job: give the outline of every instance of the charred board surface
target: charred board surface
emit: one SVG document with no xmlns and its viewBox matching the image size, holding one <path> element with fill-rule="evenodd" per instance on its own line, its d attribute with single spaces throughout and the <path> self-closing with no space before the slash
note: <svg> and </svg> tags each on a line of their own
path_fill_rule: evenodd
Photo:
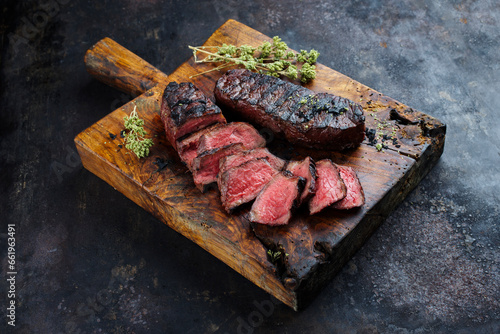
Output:
<svg viewBox="0 0 500 334">
<path fill-rule="evenodd" d="M 144 93 L 121 108 L 114 111 L 78 135 L 75 142 L 84 166 L 169 226 L 199 245 L 257 285 L 294 309 L 302 308 L 335 275 L 386 217 L 418 183 L 436 163 L 443 151 L 445 127 L 440 121 L 410 108 L 323 65 L 317 63 L 317 78 L 305 86 L 310 90 L 321 93 L 329 93 L 347 98 L 361 105 L 365 111 L 367 130 L 378 129 L 374 136 L 367 136 L 359 147 L 342 153 L 293 147 L 276 139 L 268 143 L 269 151 L 284 159 L 302 160 L 309 156 L 315 160 L 329 159 L 337 164 L 352 167 L 359 177 L 365 193 L 365 205 L 360 208 L 349 210 L 326 209 L 311 217 L 305 209 L 298 209 L 286 226 L 251 225 L 248 219 L 248 206 L 228 214 L 221 203 L 219 193 L 214 186 L 203 194 L 196 188 L 191 175 L 165 137 L 163 125 L 159 116 L 163 91 L 170 81 L 182 82 L 191 81 L 209 97 L 213 99 L 213 88 L 222 73 L 215 72 L 191 78 L 194 75 L 213 68 L 210 64 L 195 64 L 192 57 L 168 76 L 156 76 L 157 86 L 149 90 L 151 78 L 145 83 L 136 75 L 128 77 L 115 68 L 110 72 L 107 62 L 99 63 L 98 59 L 107 59 L 92 53 L 119 47 L 105 39 L 91 50 L 87 59 L 92 59 L 92 74 L 104 80 L 113 75 L 127 80 L 106 80 L 124 91 Z M 145 128 L 156 140 L 149 157 L 139 160 L 133 155 L 109 142 L 109 133 L 121 133 L 124 118 L 135 108 L 145 123 Z M 223 25 L 207 40 L 206 45 L 247 44 L 254 46 L 271 39 L 240 23 L 230 20 Z M 158 172 L 157 159 L 172 162 Z M 113 53 L 126 55 L 126 50 L 122 48 Z M 375 144 L 383 144 L 384 148 L 380 151 Z"/>
</svg>

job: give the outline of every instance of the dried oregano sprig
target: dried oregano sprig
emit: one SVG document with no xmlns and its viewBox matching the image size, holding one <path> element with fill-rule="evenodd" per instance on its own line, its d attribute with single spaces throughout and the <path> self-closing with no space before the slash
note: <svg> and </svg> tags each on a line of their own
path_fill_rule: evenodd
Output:
<svg viewBox="0 0 500 334">
<path fill-rule="evenodd" d="M 272 42 L 265 42 L 256 48 L 248 45 L 237 46 L 224 44 L 221 46 L 201 46 L 195 47 L 189 46 L 193 51 L 194 59 L 196 63 L 223 63 L 212 69 L 199 74 L 199 75 L 233 66 L 241 66 L 247 69 L 277 77 L 281 76 L 285 76 L 293 80 L 299 78 L 304 83 L 316 77 L 315 64 L 319 56 L 319 52 L 313 49 L 311 51 L 301 50 L 299 54 L 289 50 L 288 45 L 275 35 Z M 203 54 L 202 59 L 198 58 L 198 53 Z M 296 64 L 301 64 L 299 68 Z"/>
<path fill-rule="evenodd" d="M 124 118 L 124 125 L 126 130 L 128 130 L 125 135 L 126 148 L 132 151 L 136 154 L 138 158 L 145 157 L 149 155 L 149 149 L 153 144 L 153 140 L 145 138 L 143 137 L 148 133 L 144 129 L 144 120 L 139 118 L 136 109 L 136 105 L 128 118 L 126 115 Z"/>
</svg>

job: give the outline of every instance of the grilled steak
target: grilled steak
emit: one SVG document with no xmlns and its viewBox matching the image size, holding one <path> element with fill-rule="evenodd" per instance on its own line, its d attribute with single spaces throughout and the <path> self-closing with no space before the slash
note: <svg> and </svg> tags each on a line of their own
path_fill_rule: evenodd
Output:
<svg viewBox="0 0 500 334">
<path fill-rule="evenodd" d="M 266 158 L 270 165 L 277 170 L 280 171 L 282 170 L 285 164 L 284 160 L 270 153 L 267 148 L 257 148 L 255 149 L 239 152 L 233 155 L 224 158 L 220 160 L 219 172 L 222 173 L 230 168 L 238 166 L 248 161 L 258 158 Z"/>
<path fill-rule="evenodd" d="M 211 131 L 206 132 L 203 136 L 201 136 L 197 150 L 198 154 L 206 151 L 236 143 L 241 143 L 249 148 L 264 147 L 266 143 L 265 140 L 254 127 L 247 123 L 241 122 L 232 122 L 216 128 Z"/>
<path fill-rule="evenodd" d="M 210 183 L 217 182 L 225 210 L 229 212 L 241 205 L 254 200 L 249 217 L 252 222 L 271 225 L 287 224 L 295 207 L 308 200 L 310 213 L 314 214 L 329 206 L 339 209 L 348 209 L 364 205 L 364 192 L 354 171 L 351 167 L 337 166 L 328 158 L 315 163 L 309 156 L 301 161 L 285 161 L 269 152 L 265 147 L 265 140 L 254 127 L 247 123 L 239 122 L 227 123 L 219 108 L 191 83 L 172 83 L 166 87 L 162 100 L 161 115 L 167 138 L 176 149 L 181 159 L 192 172 L 195 185 L 203 192 Z M 244 70 L 235 70 L 229 72 L 217 82 L 216 95 L 219 102 L 243 112 L 250 119 L 283 135 L 293 142 L 322 148 L 326 141 L 335 140 L 334 149 L 342 149 L 360 144 L 352 139 L 361 126 L 364 131 L 364 120 L 360 107 L 342 98 L 322 93 L 316 94 L 302 87 L 272 77 L 260 75 Z"/>
<path fill-rule="evenodd" d="M 252 222 L 270 225 L 283 225 L 288 223 L 292 215 L 293 210 L 296 208 L 305 183 L 304 179 L 294 175 L 288 171 L 284 171 L 275 175 L 265 186 L 258 195 L 253 204 L 248 218 Z"/>
<path fill-rule="evenodd" d="M 316 166 L 317 175 L 316 186 L 316 192 L 309 202 L 309 209 L 311 215 L 319 212 L 325 208 L 342 199 L 346 196 L 346 187 L 339 173 L 337 166 L 328 159 L 317 161 Z"/>
<path fill-rule="evenodd" d="M 322 149 L 335 150 L 342 150 L 358 146 L 364 140 L 365 125 L 362 107 L 345 98 L 325 93 L 316 93 L 304 87 L 270 76 L 256 73 L 243 69 L 235 69 L 227 72 L 217 81 L 214 92 L 218 104 L 228 108 L 237 113 L 245 119 L 251 122 L 270 129 L 277 134 L 283 135 L 289 142 L 303 146 Z"/>
<path fill-rule="evenodd" d="M 339 173 L 344 182 L 346 186 L 346 194 L 345 198 L 333 204 L 332 207 L 338 209 L 351 209 L 357 207 L 361 207 L 365 202 L 364 192 L 362 188 L 358 178 L 355 172 L 351 167 L 343 166 L 338 166 Z"/>
<path fill-rule="evenodd" d="M 204 152 L 195 158 L 192 163 L 192 172 L 195 185 L 203 192 L 206 190 L 206 186 L 217 181 L 217 176 L 219 172 L 219 160 L 224 157 L 247 149 L 242 143 L 235 143 L 223 147 Z"/>
<path fill-rule="evenodd" d="M 191 83 L 182 83 L 170 82 L 167 86 L 162 97 L 161 112 L 160 111 L 161 118 L 164 124 L 167 138 L 173 147 L 176 148 L 176 140 L 186 135 L 193 133 L 210 125 L 217 123 L 226 123 L 226 119 L 222 114 L 220 108 L 216 105 Z"/>
<path fill-rule="evenodd" d="M 278 171 L 270 165 L 266 158 L 257 158 L 246 162 L 238 166 L 228 169 L 223 173 L 219 174 L 217 181 L 221 196 L 222 203 L 226 211 L 228 212 L 243 204 L 254 200 L 262 189 L 273 177 Z"/>
<path fill-rule="evenodd" d="M 196 132 L 185 138 L 177 141 L 177 151 L 181 159 L 186 165 L 192 171 L 192 161 L 197 155 L 198 148 L 200 139 L 203 135 L 209 132 L 222 125 L 221 122 L 213 125 Z"/>
<path fill-rule="evenodd" d="M 300 197 L 299 205 L 306 202 L 310 198 L 315 194 L 316 188 L 316 181 L 317 175 L 316 170 L 316 166 L 312 158 L 308 157 L 301 161 L 289 161 L 286 166 L 285 169 L 289 171 L 294 175 L 304 178 L 305 182 L 304 189 Z"/>
</svg>

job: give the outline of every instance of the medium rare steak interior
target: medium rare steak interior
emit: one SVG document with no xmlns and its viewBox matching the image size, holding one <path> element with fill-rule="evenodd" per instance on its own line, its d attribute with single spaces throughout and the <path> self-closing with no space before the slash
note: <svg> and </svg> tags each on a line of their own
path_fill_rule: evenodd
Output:
<svg viewBox="0 0 500 334">
<path fill-rule="evenodd" d="M 200 139 L 204 134 L 209 132 L 222 125 L 222 123 L 218 123 L 213 125 L 196 132 L 181 140 L 177 140 L 177 151 L 182 161 L 185 163 L 189 170 L 192 170 L 192 162 L 197 155 Z"/>
<path fill-rule="evenodd" d="M 200 154 L 192 161 L 192 172 L 195 185 L 204 193 L 206 189 L 206 186 L 217 181 L 217 177 L 219 173 L 219 163 L 222 158 L 248 149 L 241 143 L 234 143 L 226 146 L 213 149 Z"/>
<path fill-rule="evenodd" d="M 316 193 L 309 202 L 309 209 L 311 215 L 319 212 L 325 208 L 342 199 L 346 196 L 346 187 L 341 177 L 337 167 L 332 161 L 328 159 L 317 161 L 316 166 L 317 175 L 316 186 Z"/>
<path fill-rule="evenodd" d="M 254 127 L 247 123 L 241 122 L 232 122 L 207 132 L 201 136 L 198 147 L 198 155 L 206 151 L 232 144 L 237 143 L 241 143 L 250 149 L 258 147 L 264 147 L 266 143 L 265 139 L 259 133 Z"/>
<path fill-rule="evenodd" d="M 285 171 L 275 175 L 260 192 L 253 204 L 248 218 L 252 222 L 269 225 L 283 225 L 288 224 L 294 209 L 297 207 L 305 182 L 303 178 L 295 176 L 289 171 Z"/>
<path fill-rule="evenodd" d="M 227 72 L 217 81 L 214 91 L 217 103 L 221 106 L 228 108 L 250 122 L 270 129 L 275 133 L 284 136 L 289 142 L 303 146 L 314 148 L 332 150 L 342 150 L 358 146 L 364 140 L 365 128 L 363 110 L 361 106 L 347 99 L 327 93 L 316 93 L 306 88 L 278 78 L 253 72 L 245 69 L 235 69 Z"/>
<path fill-rule="evenodd" d="M 362 188 L 358 178 L 355 172 L 351 167 L 343 166 L 337 166 L 341 177 L 346 185 L 346 196 L 341 200 L 337 202 L 332 205 L 333 208 L 345 210 L 363 206 L 365 202 L 364 192 Z"/>
<path fill-rule="evenodd" d="M 311 157 L 307 157 L 301 161 L 289 161 L 285 168 L 285 169 L 289 171 L 294 175 L 304 178 L 305 182 L 304 190 L 303 190 L 299 199 L 299 205 L 306 202 L 310 198 L 315 194 L 316 190 L 316 180 L 317 176 L 316 167 L 315 163 Z"/>
<path fill-rule="evenodd" d="M 229 169 L 218 176 L 218 186 L 221 193 L 221 201 L 226 211 L 229 212 L 234 209 L 243 204 L 254 200 L 265 185 L 272 179 L 275 174 L 280 172 L 271 166 L 266 158 L 257 158 L 246 162 L 241 165 Z"/>
<path fill-rule="evenodd" d="M 238 166 L 248 161 L 258 158 L 266 158 L 270 165 L 277 170 L 280 171 L 282 170 L 286 161 L 270 153 L 267 148 L 257 148 L 255 149 L 239 152 L 233 155 L 228 156 L 220 160 L 220 165 L 219 172 L 222 173 L 227 170 L 234 167 Z"/>
</svg>

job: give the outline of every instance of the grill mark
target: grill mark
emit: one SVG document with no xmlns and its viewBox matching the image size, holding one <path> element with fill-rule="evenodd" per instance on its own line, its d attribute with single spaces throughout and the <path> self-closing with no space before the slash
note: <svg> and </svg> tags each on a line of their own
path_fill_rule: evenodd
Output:
<svg viewBox="0 0 500 334">
<path fill-rule="evenodd" d="M 280 118 L 286 121 L 290 121 L 296 123 L 298 118 L 302 117 L 298 112 L 301 107 L 304 107 L 299 102 L 310 92 L 304 88 L 300 86 L 292 86 L 293 89 L 289 89 L 283 97 L 284 99 L 279 108 Z"/>
<path fill-rule="evenodd" d="M 284 82 L 278 82 L 274 81 L 262 94 L 261 103 L 265 111 L 271 114 L 275 113 L 279 108 L 276 107 L 276 103 L 278 102 L 280 98 L 283 94 L 283 92 L 286 92 L 287 84 Z"/>
<path fill-rule="evenodd" d="M 265 92 L 266 89 L 273 84 L 273 82 L 269 76 L 259 76 L 257 77 L 253 76 L 254 78 L 254 83 L 249 88 L 249 97 L 247 101 L 249 104 L 254 105 L 260 105 L 261 103 L 263 91 Z"/>
<path fill-rule="evenodd" d="M 302 86 L 274 77 L 252 72 L 247 70 L 231 70 L 217 83 L 216 92 L 220 93 L 233 84 L 241 80 L 239 94 L 226 95 L 222 97 L 220 102 L 232 100 L 236 112 L 262 126 L 271 127 L 276 133 L 281 133 L 292 143 L 303 144 L 310 147 L 323 148 L 326 142 L 334 150 L 340 150 L 358 145 L 364 139 L 364 119 L 362 107 L 345 98 L 326 93 L 316 93 Z"/>
<path fill-rule="evenodd" d="M 189 98 L 185 98 L 176 102 L 175 104 L 171 105 L 170 104 L 170 108 L 174 108 L 178 106 L 188 105 L 194 103 L 198 103 L 207 104 L 207 101 L 202 99 L 198 99 L 194 100 Z"/>
<path fill-rule="evenodd" d="M 249 94 L 254 78 L 250 76 L 242 76 L 239 81 L 239 85 L 234 87 L 238 87 L 239 86 L 239 91 L 237 92 L 231 92 L 230 96 L 231 100 L 235 101 L 240 100 L 246 99 Z"/>
</svg>

